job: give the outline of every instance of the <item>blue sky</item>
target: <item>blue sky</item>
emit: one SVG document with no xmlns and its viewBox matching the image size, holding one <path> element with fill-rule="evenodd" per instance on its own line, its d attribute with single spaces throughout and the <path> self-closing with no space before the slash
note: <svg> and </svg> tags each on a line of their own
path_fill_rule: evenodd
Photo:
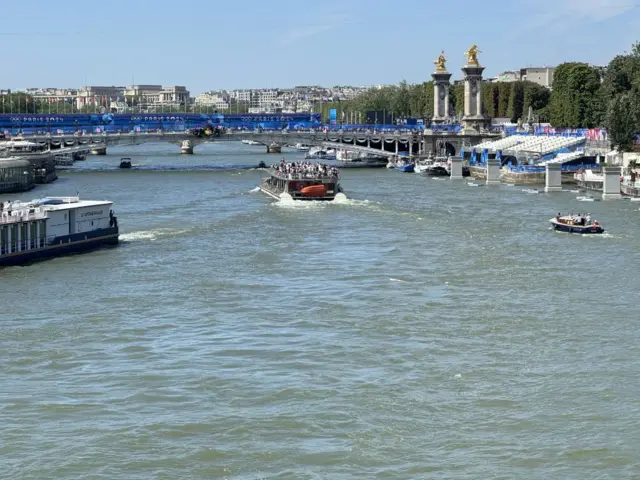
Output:
<svg viewBox="0 0 640 480">
<path fill-rule="evenodd" d="M 162 0 L 110 0 L 105 2 L 33 0 L 20 2 L 3 2 L 1 34 L 3 66 L 0 72 L 0 88 L 53 87 L 75 87 L 85 85 L 125 85 L 139 83 L 186 85 L 195 94 L 214 89 L 284 87 L 305 84 L 333 85 L 338 84 L 365 85 L 395 83 L 405 78 L 410 83 L 428 80 L 434 69 L 433 61 L 444 48 L 449 70 L 458 78 L 467 48 L 475 42 L 483 52 L 478 56 L 488 75 L 520 67 L 554 65 L 566 61 L 585 61 L 603 65 L 614 55 L 630 49 L 631 44 L 640 38 L 640 0 L 444 0 L 296 0 L 218 0 L 179 2 Z"/>
</svg>

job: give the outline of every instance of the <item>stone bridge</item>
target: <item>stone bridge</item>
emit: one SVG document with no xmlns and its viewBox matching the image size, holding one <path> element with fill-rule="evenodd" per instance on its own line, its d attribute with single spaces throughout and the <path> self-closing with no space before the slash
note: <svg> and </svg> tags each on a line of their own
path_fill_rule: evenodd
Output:
<svg viewBox="0 0 640 480">
<path fill-rule="evenodd" d="M 400 132 L 381 133 L 344 131 L 303 131 L 276 130 L 272 131 L 231 131 L 218 135 L 198 136 L 186 131 L 177 132 L 171 131 L 59 135 L 54 134 L 26 135 L 14 138 L 46 143 L 59 143 L 64 146 L 86 145 L 94 154 L 105 154 L 108 146 L 135 145 L 146 143 L 168 142 L 180 146 L 182 153 L 192 154 L 196 146 L 202 143 L 224 142 L 250 140 L 266 146 L 267 153 L 279 153 L 282 146 L 294 146 L 298 144 L 336 148 L 393 156 L 402 153 L 412 155 L 425 155 L 429 153 L 444 155 L 448 154 L 456 155 L 462 147 L 469 148 L 487 139 L 500 139 L 501 135 L 484 133 L 466 134 L 444 133 L 436 133 L 426 130 L 422 133 Z"/>
</svg>

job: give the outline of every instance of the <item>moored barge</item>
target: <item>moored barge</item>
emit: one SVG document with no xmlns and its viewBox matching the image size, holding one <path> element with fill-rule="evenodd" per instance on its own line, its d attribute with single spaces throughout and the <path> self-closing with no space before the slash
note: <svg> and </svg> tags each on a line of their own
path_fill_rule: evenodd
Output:
<svg viewBox="0 0 640 480">
<path fill-rule="evenodd" d="M 113 202 L 105 201 L 81 200 L 77 197 L 49 197 L 29 202 L 14 202 L 0 203 L 0 266 L 17 265 L 26 264 L 36 260 L 89 250 L 106 245 L 114 245 L 118 243 L 119 231 L 117 219 L 111 209 Z"/>
</svg>

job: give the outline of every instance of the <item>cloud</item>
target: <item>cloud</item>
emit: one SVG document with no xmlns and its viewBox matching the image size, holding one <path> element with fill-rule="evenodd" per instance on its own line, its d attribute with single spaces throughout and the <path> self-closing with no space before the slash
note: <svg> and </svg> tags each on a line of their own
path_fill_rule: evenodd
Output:
<svg viewBox="0 0 640 480">
<path fill-rule="evenodd" d="M 283 46 L 292 44 L 342 27 L 348 24 L 356 23 L 356 21 L 347 15 L 336 14 L 328 17 L 320 22 L 292 29 L 285 32 L 280 42 Z"/>
</svg>

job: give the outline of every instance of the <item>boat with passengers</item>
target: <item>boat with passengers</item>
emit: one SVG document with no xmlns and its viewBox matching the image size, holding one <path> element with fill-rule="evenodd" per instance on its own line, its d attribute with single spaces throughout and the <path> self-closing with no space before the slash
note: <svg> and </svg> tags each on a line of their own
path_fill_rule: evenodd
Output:
<svg viewBox="0 0 640 480">
<path fill-rule="evenodd" d="M 339 173 L 337 167 L 324 164 L 307 162 L 287 162 L 283 159 L 280 163 L 272 166 L 268 171 L 268 176 L 261 179 L 259 189 L 264 193 L 277 200 L 284 199 L 289 199 L 303 201 L 332 201 L 336 199 L 347 199 L 339 182 Z"/>
<path fill-rule="evenodd" d="M 117 245 L 119 240 L 119 232 L 118 223 L 112 209 L 113 202 L 104 200 L 82 200 L 78 197 L 48 197 L 28 202 L 0 202 L 0 266 L 17 265 L 25 264 L 35 260 L 89 250 L 105 245 Z"/>
<path fill-rule="evenodd" d="M 590 214 L 585 215 L 581 214 L 576 215 L 572 214 L 563 216 L 559 213 L 558 215 L 550 220 L 553 229 L 557 231 L 582 234 L 601 234 L 605 231 L 596 219 L 592 223 Z"/>
</svg>

